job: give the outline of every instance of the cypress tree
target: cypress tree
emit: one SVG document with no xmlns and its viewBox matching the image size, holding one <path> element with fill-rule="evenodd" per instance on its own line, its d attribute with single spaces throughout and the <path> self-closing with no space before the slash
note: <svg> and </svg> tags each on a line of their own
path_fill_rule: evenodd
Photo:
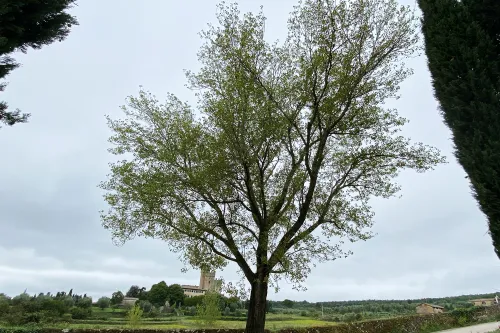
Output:
<svg viewBox="0 0 500 333">
<path fill-rule="evenodd" d="M 28 48 L 39 49 L 43 46 L 58 41 L 64 40 L 69 33 L 72 26 L 78 24 L 77 20 L 65 11 L 75 4 L 75 0 L 0 0 L 0 79 L 4 78 L 14 69 L 20 65 L 9 55 L 16 51 L 26 52 Z M 7 103 L 0 101 L 0 121 L 8 125 L 27 121 L 29 114 L 21 114 L 19 110 L 11 111 L 7 111 Z M 0 92 L 4 90 L 6 83 L 0 84 Z"/>
<path fill-rule="evenodd" d="M 482 211 L 488 219 L 489 230 L 497 256 L 500 257 L 500 70 L 500 0 L 417 0 L 423 13 L 422 26 L 428 63 L 435 95 L 440 104 L 440 110 L 445 123 L 451 129 L 455 151 L 455 156 L 466 172 L 471 183 L 472 192 Z"/>
</svg>

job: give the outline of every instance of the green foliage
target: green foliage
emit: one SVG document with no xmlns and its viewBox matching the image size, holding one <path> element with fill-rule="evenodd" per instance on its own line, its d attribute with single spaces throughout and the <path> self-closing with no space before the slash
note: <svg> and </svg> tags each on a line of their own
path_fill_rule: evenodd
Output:
<svg viewBox="0 0 500 333">
<path fill-rule="evenodd" d="M 32 299 L 30 295 L 26 293 L 21 293 L 23 294 L 18 295 L 13 298 L 11 302 L 14 306 L 27 303 Z"/>
<path fill-rule="evenodd" d="M 74 305 L 80 308 L 89 309 L 92 307 L 92 298 L 84 296 L 85 297 L 77 298 Z"/>
<path fill-rule="evenodd" d="M 128 323 L 130 326 L 136 327 L 140 324 L 142 319 L 143 311 L 138 305 L 136 305 L 130 309 L 127 313 L 127 317 Z"/>
<path fill-rule="evenodd" d="M 292 300 L 286 299 L 282 302 L 283 306 L 284 306 L 288 308 L 292 308 L 294 306 L 294 302 Z"/>
<path fill-rule="evenodd" d="M 41 324 L 52 323 L 69 318 L 81 319 L 85 319 L 91 316 L 92 312 L 91 305 L 91 299 L 85 296 L 75 295 L 70 296 L 62 292 L 58 292 L 55 296 L 48 293 L 35 296 L 31 296 L 26 293 L 21 294 L 11 299 L 4 295 L 0 295 L 0 322 L 4 322 L 10 325 L 18 325 Z M 73 304 L 80 305 L 73 308 Z M 90 307 L 88 304 L 90 299 Z"/>
<path fill-rule="evenodd" d="M 77 307 L 73 307 L 71 310 L 71 315 L 73 319 L 87 319 L 91 317 L 92 313 L 91 308 Z"/>
<path fill-rule="evenodd" d="M 231 313 L 231 309 L 229 307 L 225 307 L 224 311 L 224 315 L 227 316 L 229 316 Z"/>
<path fill-rule="evenodd" d="M 148 312 L 147 313 L 145 309 L 148 309 L 148 307 L 143 308 L 143 311 L 146 312 L 147 317 L 150 318 L 157 318 L 160 314 L 158 309 L 151 305 Z"/>
<path fill-rule="evenodd" d="M 158 307 L 163 306 L 164 306 L 169 297 L 169 289 L 167 285 L 164 281 L 154 284 L 151 288 L 148 293 L 148 299 L 153 305 Z"/>
<path fill-rule="evenodd" d="M 148 291 L 144 290 L 145 291 L 141 291 L 141 293 L 140 293 L 138 298 L 140 299 L 138 300 L 145 301 L 149 299 Z"/>
<path fill-rule="evenodd" d="M 124 296 L 129 297 L 138 298 L 140 291 L 140 290 L 139 286 L 135 285 L 132 285 Z"/>
<path fill-rule="evenodd" d="M 423 13 L 422 26 L 429 69 L 431 73 L 435 95 L 440 104 L 440 110 L 446 124 L 452 131 L 455 155 L 467 174 L 475 197 L 481 209 L 488 219 L 490 232 L 496 254 L 500 257 L 500 182 L 500 158 L 497 152 L 500 150 L 500 119 L 497 114 L 500 107 L 500 48 L 500 26 L 498 18 L 500 14 L 500 2 L 495 0 L 476 1 L 472 0 L 418 0 L 419 5 Z"/>
<path fill-rule="evenodd" d="M 211 292 L 207 292 L 204 296 L 202 304 L 197 306 L 197 316 L 199 321 L 203 326 L 208 327 L 213 327 L 216 321 L 221 318 L 221 315 L 219 299 L 219 295 L 215 293 Z"/>
<path fill-rule="evenodd" d="M 268 300 L 266 300 L 266 313 L 272 313 L 274 312 L 273 307 L 273 303 Z"/>
<path fill-rule="evenodd" d="M 112 305 L 116 305 L 121 304 L 124 298 L 124 296 L 122 292 L 120 291 L 118 291 L 113 293 L 111 299 L 111 303 Z"/>
<path fill-rule="evenodd" d="M 185 299 L 185 295 L 183 290 L 181 286 L 178 284 L 173 284 L 168 287 L 168 299 L 170 303 L 171 304 L 175 304 L 179 305 L 184 304 Z"/>
<path fill-rule="evenodd" d="M 10 308 L 11 299 L 4 295 L 0 295 L 0 320 L 2 316 L 2 315 L 8 312 Z"/>
<path fill-rule="evenodd" d="M 61 298 L 61 299 L 64 305 L 68 308 L 70 308 L 74 306 L 75 302 L 72 296 L 65 296 Z"/>
<path fill-rule="evenodd" d="M 75 0 L 60 0 L 42 1 L 20 0 L 2 0 L 0 3 L 0 27 L 2 32 L 0 39 L 0 79 L 5 78 L 11 71 L 19 66 L 10 55 L 17 51 L 26 52 L 28 48 L 39 49 L 43 46 L 58 41 L 64 40 L 68 34 L 72 26 L 78 24 L 75 18 L 66 12 L 75 2 Z M 21 114 L 19 110 L 11 111 L 7 111 L 7 104 L 4 102 L 0 102 L 0 121 L 8 125 L 12 125 L 19 122 L 26 122 L 30 114 Z M 0 91 L 4 90 L 6 84 L 0 84 Z"/>
<path fill-rule="evenodd" d="M 203 300 L 204 296 L 202 295 L 198 295 L 200 296 L 196 296 L 185 298 L 184 303 L 185 306 L 191 307 L 195 307 L 203 303 Z"/>
<path fill-rule="evenodd" d="M 110 298 L 108 297 L 102 297 L 97 300 L 97 306 L 102 309 L 108 308 L 110 306 L 111 302 Z"/>
<path fill-rule="evenodd" d="M 142 310 L 146 313 L 150 313 L 154 308 L 154 307 L 151 302 L 150 302 L 146 300 L 144 301 L 140 301 L 138 305 L 139 305 Z"/>
<path fill-rule="evenodd" d="M 141 296 L 145 296 L 142 294 L 146 293 L 146 288 L 144 287 L 140 288 L 140 287 L 136 285 L 132 285 L 124 296 L 129 297 L 137 298 L 141 299 Z"/>
</svg>

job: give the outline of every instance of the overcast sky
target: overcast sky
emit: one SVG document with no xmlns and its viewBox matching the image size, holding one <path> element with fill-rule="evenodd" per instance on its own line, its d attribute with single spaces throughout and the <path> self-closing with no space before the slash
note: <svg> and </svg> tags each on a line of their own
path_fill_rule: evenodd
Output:
<svg viewBox="0 0 500 333">
<path fill-rule="evenodd" d="M 119 290 L 125 291 L 133 284 L 148 287 L 162 280 L 168 283 L 199 283 L 198 271 L 181 272 L 182 265 L 165 244 L 159 241 L 136 239 L 121 247 L 113 246 L 110 234 L 101 227 L 98 211 L 106 207 L 97 185 L 109 172 L 108 163 L 112 158 L 107 151 L 109 133 L 104 115 L 120 116 L 119 107 L 128 95 L 136 95 L 141 84 L 161 99 L 168 92 L 176 93 L 182 100 L 193 101 L 193 96 L 185 87 L 184 69 L 197 69 L 196 53 L 201 43 L 197 33 L 215 19 L 216 0 L 150 0 L 146 1 L 118 0 L 84 0 L 72 12 L 80 22 L 64 42 L 53 44 L 42 49 L 15 56 L 22 65 L 8 77 L 9 84 L 1 98 L 14 107 L 33 114 L 29 123 L 0 129 L 1 154 L 0 183 L 0 291 L 13 296 L 26 290 L 30 293 L 69 290 L 98 297 Z M 347 259 L 316 265 L 306 283 L 307 292 L 296 292 L 283 283 L 279 294 L 269 295 L 274 300 L 289 299 L 315 301 L 362 299 L 396 299 L 435 297 L 496 291 L 500 286 L 500 268 L 488 235 L 486 220 L 471 195 L 465 174 L 452 155 L 451 133 L 442 122 L 432 91 L 425 56 L 410 62 L 416 73 L 402 85 L 402 98 L 390 104 L 411 121 L 403 133 L 416 141 L 436 146 L 448 157 L 449 163 L 425 174 L 403 173 L 399 179 L 402 198 L 374 201 L 376 238 L 350 246 L 355 254 Z M 262 2 L 268 19 L 266 30 L 271 41 L 286 36 L 286 20 L 295 0 L 240 0 L 242 11 L 256 11 Z M 237 278 L 235 267 L 231 266 L 216 274 L 229 281 Z"/>
</svg>

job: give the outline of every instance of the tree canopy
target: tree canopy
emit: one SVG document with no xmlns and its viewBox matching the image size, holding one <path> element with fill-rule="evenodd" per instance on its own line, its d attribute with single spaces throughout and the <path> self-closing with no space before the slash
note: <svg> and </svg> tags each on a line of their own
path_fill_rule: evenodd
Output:
<svg viewBox="0 0 500 333">
<path fill-rule="evenodd" d="M 136 285 L 132 285 L 129 289 L 125 295 L 127 297 L 141 298 L 142 294 L 143 294 L 146 292 L 146 288 L 144 287 L 140 288 L 140 287 Z"/>
<path fill-rule="evenodd" d="M 72 26 L 78 24 L 77 19 L 66 12 L 77 0 L 0 0 L 0 79 L 5 78 L 11 71 L 20 65 L 9 55 L 16 51 L 26 52 L 28 48 L 39 49 L 43 46 L 50 44 L 56 41 L 61 41 L 65 39 L 69 33 Z M 21 114 L 20 110 L 11 111 L 7 111 L 8 104 L 4 102 L 0 102 L 0 121 L 8 125 L 27 121 L 29 114 Z M 4 90 L 6 83 L 0 85 L 0 91 Z"/>
<path fill-rule="evenodd" d="M 125 159 L 111 165 L 110 178 L 101 184 L 110 209 L 102 214 L 103 226 L 111 231 L 116 241 L 125 241 L 138 235 L 162 239 L 190 265 L 203 269 L 216 269 L 235 261 L 251 286 L 247 332 L 262 332 L 264 328 L 266 296 L 269 285 L 284 277 L 300 286 L 316 261 L 334 260 L 351 254 L 342 245 L 344 240 L 355 241 L 369 239 L 374 215 L 368 200 L 374 197 L 390 198 L 398 192 L 399 187 L 395 179 L 401 170 L 427 171 L 444 160 L 436 149 L 420 143 L 413 143 L 399 133 L 407 120 L 383 104 L 389 99 L 398 97 L 399 84 L 412 73 L 403 62 L 418 49 L 417 21 L 410 8 L 398 5 L 396 0 L 357 0 L 346 2 L 307 0 L 299 4 L 291 14 L 288 24 L 288 36 L 283 43 L 269 43 L 265 38 L 265 18 L 263 13 L 241 15 L 236 5 L 219 5 L 218 24 L 201 33 L 204 43 L 199 52 L 200 71 L 187 73 L 189 87 L 197 91 L 198 105 L 193 107 L 169 93 L 162 104 L 152 95 L 143 90 L 123 107 L 125 119 L 107 119 L 113 134 L 110 140 L 112 154 L 125 155 Z"/>
<path fill-rule="evenodd" d="M 97 301 L 96 303 L 99 308 L 104 309 L 109 307 L 111 303 L 111 299 L 108 297 L 100 297 Z"/>
<path fill-rule="evenodd" d="M 431 73 L 435 95 L 440 104 L 440 110 L 446 125 L 451 129 L 455 148 L 455 156 L 468 175 L 473 193 L 482 211 L 488 218 L 489 230 L 497 256 L 500 257 L 500 157 L 498 153 L 500 149 L 500 26 L 500 2 L 493 0 L 431 0 L 418 0 L 423 13 L 422 26 L 429 69 Z"/>
<path fill-rule="evenodd" d="M 148 299 L 153 305 L 158 307 L 166 305 L 165 304 L 167 300 L 168 302 L 169 293 L 169 289 L 167 284 L 163 281 L 153 285 L 148 293 Z"/>
<path fill-rule="evenodd" d="M 123 301 L 124 297 L 123 293 L 121 291 L 117 291 L 113 293 L 111 299 L 110 298 L 110 303 L 113 305 L 117 305 L 121 303 Z"/>
<path fill-rule="evenodd" d="M 185 295 L 184 296 L 184 291 L 181 286 L 181 285 L 177 284 L 173 284 L 168 287 L 168 299 L 170 304 L 173 305 L 179 305 L 184 303 Z"/>
</svg>

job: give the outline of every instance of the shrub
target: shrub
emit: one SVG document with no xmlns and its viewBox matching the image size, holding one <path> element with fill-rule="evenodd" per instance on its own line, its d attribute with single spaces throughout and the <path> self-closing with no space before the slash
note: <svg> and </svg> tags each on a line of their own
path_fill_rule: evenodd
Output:
<svg viewBox="0 0 500 333">
<path fill-rule="evenodd" d="M 184 305 L 187 306 L 192 307 L 190 306 L 195 306 L 195 307 L 202 304 L 203 302 L 204 297 L 203 295 L 199 295 L 199 296 L 190 297 L 185 299 L 184 301 Z"/>
<path fill-rule="evenodd" d="M 66 313 L 65 315 L 64 313 L 62 317 L 61 317 L 63 321 L 70 322 L 72 319 L 72 314 L 70 313 Z"/>
<path fill-rule="evenodd" d="M 92 307 L 92 298 L 88 297 L 81 297 L 83 298 L 79 298 L 75 303 L 75 304 L 77 307 L 87 309 Z"/>
<path fill-rule="evenodd" d="M 219 307 L 219 299 L 217 293 L 206 293 L 203 299 L 203 303 L 197 307 L 197 313 L 200 323 L 204 326 L 213 327 L 216 321 L 221 318 L 221 313 Z"/>
<path fill-rule="evenodd" d="M 141 300 L 143 301 L 139 301 L 138 305 L 143 311 L 144 312 L 148 313 L 152 311 L 153 306 L 152 303 L 146 300 Z"/>
<path fill-rule="evenodd" d="M 8 302 L 1 299 L 0 300 L 0 319 L 9 312 L 10 307 Z"/>
<path fill-rule="evenodd" d="M 155 318 L 159 316 L 159 312 L 158 309 L 152 306 L 150 310 L 147 314 L 147 317 L 150 318 Z"/>
<path fill-rule="evenodd" d="M 136 305 L 130 309 L 127 314 L 127 318 L 128 322 L 129 325 L 134 327 L 138 326 L 141 322 L 143 313 L 143 310 L 137 305 Z"/>
<path fill-rule="evenodd" d="M 22 325 L 23 323 L 23 317 L 21 312 L 11 311 L 9 311 L 9 312 L 3 315 L 2 317 L 5 322 L 9 325 L 13 326 Z"/>
<path fill-rule="evenodd" d="M 108 308 L 109 307 L 111 302 L 110 298 L 106 297 L 100 297 L 97 302 L 97 306 L 102 309 Z"/>
<path fill-rule="evenodd" d="M 71 313 L 72 319 L 86 319 L 90 317 L 92 313 L 90 308 L 73 307 L 71 310 Z"/>
<path fill-rule="evenodd" d="M 458 325 L 463 326 L 465 326 L 467 323 L 467 318 L 465 316 L 461 316 L 460 318 L 459 316 L 457 323 L 458 321 Z"/>
<path fill-rule="evenodd" d="M 62 301 L 65 307 L 67 308 L 71 308 L 73 307 L 75 303 L 74 299 L 70 296 L 65 296 L 67 297 L 64 297 Z"/>
<path fill-rule="evenodd" d="M 188 306 L 190 307 L 186 307 L 185 315 L 190 316 L 195 316 L 196 314 L 196 309 L 198 309 L 194 306 Z"/>
<path fill-rule="evenodd" d="M 19 295 L 12 298 L 11 303 L 13 305 L 18 305 L 20 304 L 29 302 L 31 300 L 31 296 L 30 295 L 26 293 L 23 293 Z"/>
<path fill-rule="evenodd" d="M 22 318 L 22 323 L 24 324 L 31 323 L 35 323 L 37 324 L 42 323 L 43 319 L 44 321 L 44 316 L 43 312 L 39 311 L 41 312 L 34 312 L 26 313 Z"/>
</svg>

